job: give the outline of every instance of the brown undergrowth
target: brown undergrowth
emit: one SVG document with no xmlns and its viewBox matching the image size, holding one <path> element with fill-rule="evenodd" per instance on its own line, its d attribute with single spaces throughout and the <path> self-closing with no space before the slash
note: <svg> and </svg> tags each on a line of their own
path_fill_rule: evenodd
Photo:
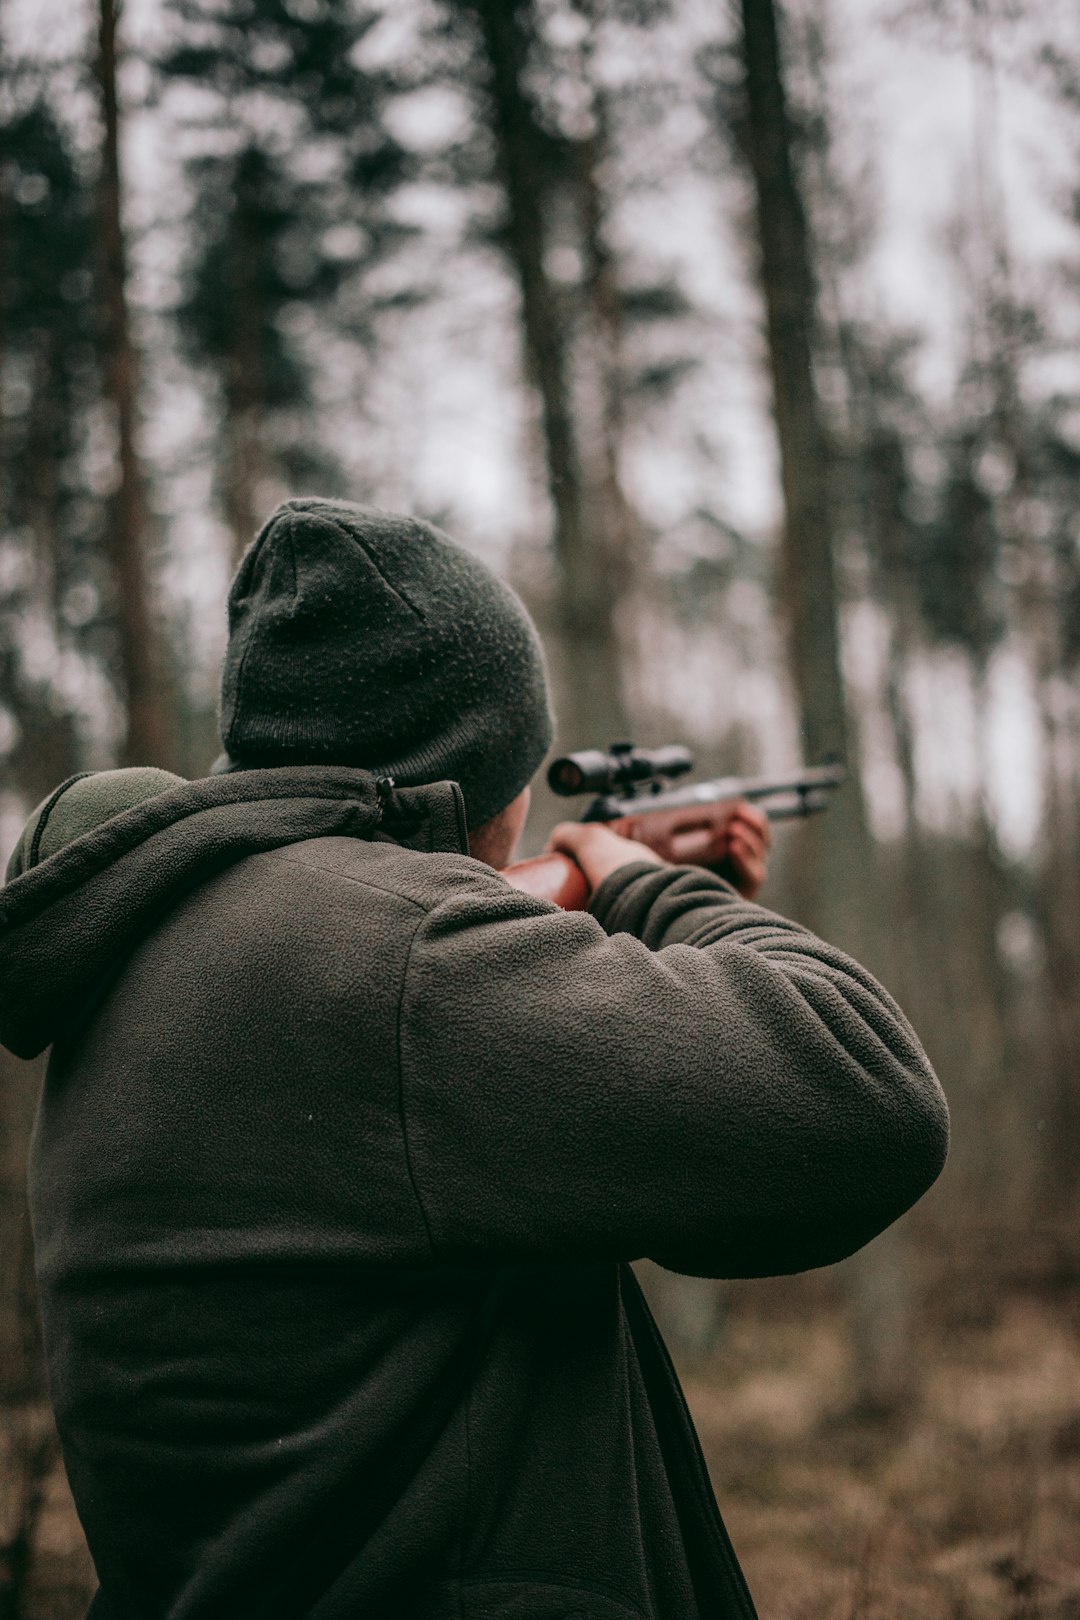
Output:
<svg viewBox="0 0 1080 1620">
<path fill-rule="evenodd" d="M 708 1359 L 684 1371 L 685 1385 L 726 1520 L 764 1620 L 1080 1620 L 1080 1258 L 1073 1247 L 1030 1240 L 1006 1258 L 998 1241 L 965 1244 L 962 1265 L 931 1248 L 921 1262 L 924 1285 L 912 1355 L 917 1359 L 916 1398 L 908 1411 L 872 1421 L 854 1412 L 842 1278 L 833 1273 L 725 1287 L 719 1345 Z M 82 1620 L 94 1579 L 58 1462 L 45 1481 L 33 1530 L 30 1563 L 19 1620 Z M 19 1496 L 13 1476 L 13 1442 L 26 1426 L 25 1411 L 3 1431 L 0 1546 L 9 1545 Z"/>
<path fill-rule="evenodd" d="M 973 1246 L 963 1265 L 927 1255 L 923 1299 L 911 1352 L 918 1361 L 911 1408 L 873 1422 L 852 1411 L 849 1337 L 844 1329 L 842 1289 L 830 1275 L 729 1286 L 720 1349 L 683 1377 L 721 1506 L 763 1620 L 1080 1620 L 1080 1254 L 1033 1238 L 1009 1259 Z"/>
</svg>

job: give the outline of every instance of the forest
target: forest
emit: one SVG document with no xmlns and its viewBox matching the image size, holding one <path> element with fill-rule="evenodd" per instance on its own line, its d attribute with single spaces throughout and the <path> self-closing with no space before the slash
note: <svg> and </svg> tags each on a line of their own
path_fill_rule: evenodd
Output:
<svg viewBox="0 0 1080 1620">
<path fill-rule="evenodd" d="M 1080 1617 L 1080 375 L 1080 12 L 1058 0 L 127 0 L 0 0 L 0 866 L 32 808 L 69 774 L 137 762 L 202 777 L 218 752 L 216 709 L 229 577 L 266 515 L 289 495 L 334 495 L 430 518 L 512 580 L 542 629 L 556 692 L 559 747 L 686 743 L 701 774 L 773 772 L 842 759 L 849 778 L 827 814 L 779 831 L 764 903 L 807 924 L 877 972 L 913 1020 L 949 1096 L 954 1141 L 947 1171 L 920 1207 L 849 1262 L 806 1277 L 726 1284 L 643 1274 L 686 1384 L 720 1502 L 763 1616 L 776 1620 L 964 1620 Z M 0 1620 L 75 1620 L 95 1586 L 48 1418 L 23 1182 L 40 1071 L 0 1055 Z M 532 852 L 566 811 L 540 792 L 526 834 Z"/>
</svg>

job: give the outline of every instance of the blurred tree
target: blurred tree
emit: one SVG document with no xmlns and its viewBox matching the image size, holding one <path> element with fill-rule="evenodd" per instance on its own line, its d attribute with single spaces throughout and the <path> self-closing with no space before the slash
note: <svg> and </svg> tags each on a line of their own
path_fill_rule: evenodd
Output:
<svg viewBox="0 0 1080 1620">
<path fill-rule="evenodd" d="M 986 208 L 987 232 L 995 246 L 990 314 L 996 428 L 1012 464 L 1004 520 L 1014 553 L 1020 618 L 1036 680 L 1043 745 L 1043 840 L 1038 909 L 1044 939 L 1052 1083 L 1047 1111 L 1052 1128 L 1043 1139 L 1049 1154 L 1055 1201 L 1075 1211 L 1077 1195 L 1075 1168 L 1080 1149 L 1080 810 L 1080 714 L 1069 690 L 1077 672 L 1077 603 L 1080 598 L 1080 535 L 1076 519 L 1080 466 L 1075 427 L 1080 404 L 1080 388 L 1059 385 L 1048 397 L 1033 401 L 1027 374 L 1045 357 L 1061 354 L 1060 306 L 1074 314 L 1080 282 L 1080 255 L 1060 267 L 1057 297 L 1024 304 L 1017 292 L 1018 280 L 1007 234 L 1003 176 L 997 170 Z M 1080 160 L 1076 121 L 1080 111 L 1080 56 L 1056 40 L 1038 53 L 1056 103 L 1073 121 L 1073 162 Z M 983 90 L 984 118 L 998 134 L 994 40 L 987 21 L 982 18 L 972 54 Z M 1071 185 L 1066 203 L 1070 224 L 1080 230 L 1080 183 Z"/>
<path fill-rule="evenodd" d="M 1076 529 L 1076 502 L 1080 484 L 1080 453 L 1060 424 L 1062 402 L 1051 402 L 1046 410 L 1026 410 L 1027 446 L 1017 469 L 1017 485 L 1010 517 L 1020 552 L 1020 616 L 1033 664 L 1042 740 L 1042 836 L 1033 909 L 1040 925 L 1045 955 L 1046 1025 L 1049 1038 L 1044 1052 L 1049 1082 L 1032 1087 L 1027 1116 L 1047 1115 L 1052 1129 L 1041 1138 L 1044 1153 L 1039 1156 L 1033 1135 L 1031 1159 L 1046 1159 L 1037 1169 L 1049 1173 L 1047 1190 L 1054 1204 L 1074 1209 L 1077 1195 L 1075 1169 L 1080 1149 L 1080 864 L 1080 734 L 1074 700 L 1068 688 L 1076 676 L 1075 618 L 1080 561 Z"/>
<path fill-rule="evenodd" d="M 923 639 L 918 580 L 922 525 L 909 456 L 930 434 L 927 410 L 909 376 L 919 342 L 918 333 L 893 330 L 882 317 L 866 318 L 866 264 L 879 236 L 879 179 L 855 110 L 838 95 L 834 83 L 836 48 L 828 5 L 819 3 L 800 14 L 799 59 L 807 85 L 794 119 L 802 183 L 810 215 L 818 289 L 813 369 L 831 385 L 834 528 L 855 549 L 854 568 L 869 599 L 885 610 L 889 630 L 884 660 L 885 707 L 903 787 L 904 853 L 897 909 L 901 923 L 900 986 L 913 994 L 924 976 L 920 968 L 919 912 L 927 907 L 917 804 L 914 725 L 907 698 L 907 679 Z"/>
<path fill-rule="evenodd" d="M 921 582 L 926 623 L 935 639 L 964 650 L 973 670 L 983 787 L 972 848 L 976 877 L 964 899 L 964 929 L 979 970 L 965 982 L 962 1003 L 986 998 L 967 1069 L 991 1079 L 983 1120 L 998 1118 L 997 1158 L 1009 1190 L 1048 1190 L 1045 1171 L 1056 1171 L 1058 1196 L 1073 1197 L 1075 1157 L 1080 1148 L 1080 1020 L 1075 989 L 1080 972 L 1080 824 L 1076 812 L 1077 716 L 1068 714 L 1062 677 L 1068 665 L 1068 606 L 1077 546 L 1071 528 L 1076 492 L 1064 397 L 1041 402 L 1032 376 L 1043 357 L 1061 352 L 1061 335 L 1046 330 L 1072 292 L 1066 276 L 1055 298 L 1024 296 L 1008 225 L 999 57 L 1023 28 L 1061 106 L 1080 108 L 1080 73 L 1060 40 L 1041 46 L 1030 7 L 988 5 L 979 0 L 909 0 L 892 23 L 927 34 L 967 63 L 971 93 L 969 155 L 951 255 L 966 315 L 966 360 L 953 406 L 939 436 L 948 461 L 939 512 L 922 559 Z M 999 845 L 989 794 L 990 659 L 1006 644 L 1022 652 L 1031 675 L 1041 740 L 1040 836 L 1029 871 L 1010 869 Z M 1019 897 L 1038 923 L 1045 998 L 1035 1020 L 1044 1044 L 1035 1054 L 1036 1083 L 1019 1086 L 1017 1077 L 1032 1067 L 1018 1047 L 1017 989 L 998 949 Z M 1028 965 L 1026 996 L 1037 978 Z"/>
<path fill-rule="evenodd" d="M 94 533 L 93 512 L 80 491 L 81 430 L 97 396 L 96 311 L 91 291 L 96 245 L 93 193 L 34 76 L 3 60 L 0 64 L 0 511 L 0 722 L 3 796 L 10 807 L 35 803 L 78 766 L 81 738 L 60 665 L 75 654 L 78 593 L 98 599 L 86 543 Z M 59 1445 L 47 1411 L 25 1180 L 26 1155 L 40 1082 L 40 1066 L 22 1065 L 0 1051 L 0 1348 L 0 1407 L 3 1413 L 5 1510 L 0 1551 L 0 1614 L 27 1615 L 30 1559 Z"/>
<path fill-rule="evenodd" d="M 274 456 L 268 438 L 268 422 L 284 412 L 297 424 L 299 441 L 286 441 L 281 459 L 292 459 L 291 473 L 305 475 L 303 409 L 311 405 L 311 376 L 281 320 L 297 303 L 299 288 L 283 273 L 282 260 L 290 238 L 295 236 L 301 211 L 297 191 L 277 161 L 257 145 L 248 145 L 230 162 L 206 158 L 190 169 L 198 187 L 191 226 L 199 257 L 191 269 L 186 298 L 178 312 L 188 356 L 209 366 L 219 376 L 224 410 L 220 462 L 221 499 L 237 557 L 255 534 L 265 514 L 261 509 Z M 329 493 L 338 482 L 337 470 L 312 465 L 313 482 Z"/>
<path fill-rule="evenodd" d="M 1060 488 L 1050 469 L 1062 467 L 1061 444 L 1050 425 L 1053 413 L 1037 408 L 1029 381 L 1032 364 L 1046 347 L 1045 323 L 1039 310 L 1020 294 L 1008 224 L 1002 168 L 997 18 L 973 0 L 966 11 L 964 45 L 970 63 L 973 92 L 973 153 L 971 309 L 974 393 L 982 412 L 974 432 L 983 462 L 993 469 L 991 496 L 999 549 L 999 569 L 1010 589 L 1009 614 L 1031 670 L 1040 729 L 1042 814 L 1036 907 L 1046 951 L 1046 982 L 1051 1076 L 1050 1109 L 1055 1127 L 1048 1143 L 1057 1196 L 1074 1197 L 1076 1155 L 1080 1150 L 1080 1020 L 1075 1003 L 1080 968 L 1080 876 L 1077 869 L 1079 823 L 1070 796 L 1065 754 L 1076 751 L 1077 736 L 1062 724 L 1060 691 L 1066 632 L 1062 609 L 1067 599 L 1068 547 L 1061 547 L 1050 495 Z M 1044 1098 L 1027 1109 L 1032 1147 L 1036 1140 L 1034 1114 L 1044 1110 Z"/>
<path fill-rule="evenodd" d="M 90 293 L 94 248 L 93 197 L 73 158 L 64 135 L 40 95 L 33 91 L 24 107 L 17 96 L 0 134 L 4 158 L 0 173 L 0 242 L 0 382 L 5 408 L 0 419 L 0 485 L 4 507 L 7 588 L 0 602 L 0 658 L 5 672 L 0 687 L 14 723 L 7 766 L 8 780 L 27 801 L 39 798 L 77 765 L 77 740 L 69 698 L 59 688 L 54 672 L 26 641 L 34 634 L 58 650 L 67 641 L 66 608 L 69 593 L 85 576 L 86 557 L 77 542 L 87 514 L 78 490 L 79 426 L 96 388 L 95 319 Z"/>
<path fill-rule="evenodd" d="M 619 610 L 631 587 L 626 506 L 616 468 L 617 447 L 613 443 L 611 349 L 618 317 L 611 262 L 606 256 L 595 146 L 575 146 L 551 123 L 537 97 L 533 70 L 542 47 L 540 14 L 533 0 L 459 0 L 461 12 L 476 22 L 482 117 L 490 131 L 495 169 L 505 208 L 499 239 L 519 289 L 527 372 L 539 395 L 548 489 L 554 517 L 555 629 L 561 668 L 557 673 L 561 745 L 574 748 L 624 737 L 627 725 L 621 661 Z M 590 443 L 576 410 L 575 317 L 581 311 L 574 292 L 582 261 L 581 223 L 589 259 L 586 276 L 594 320 L 599 314 L 608 356 L 598 378 L 599 414 L 607 427 Z M 556 215 L 568 196 L 577 214 L 577 240 L 568 244 L 569 275 L 556 279 Z M 601 139 L 599 126 L 590 120 L 589 140 Z"/>
<path fill-rule="evenodd" d="M 124 224 L 120 152 L 121 109 L 117 81 L 119 55 L 116 0 L 99 0 L 96 69 L 100 98 L 102 144 L 99 184 L 99 208 L 104 396 L 109 404 L 116 436 L 117 474 L 115 490 L 107 502 L 106 542 L 119 647 L 120 673 L 126 708 L 126 728 L 120 755 L 124 763 L 172 764 L 175 744 L 165 660 L 151 603 L 146 556 L 148 540 L 148 508 L 136 443 L 138 427 L 139 361 L 131 330 L 127 285 L 127 247 Z"/>
<path fill-rule="evenodd" d="M 841 658 L 833 489 L 835 454 L 815 381 L 814 356 L 818 333 L 817 290 L 810 229 L 794 158 L 794 132 L 783 71 L 776 9 L 770 0 L 741 0 L 740 79 L 723 107 L 729 130 L 752 178 L 755 202 L 757 260 L 764 305 L 784 504 L 780 560 L 780 603 L 789 629 L 791 666 L 806 760 L 849 759 L 849 726 Z M 830 936 L 873 959 L 873 943 L 867 941 L 866 896 L 871 853 L 857 768 L 834 813 L 804 830 L 796 879 L 799 914 Z"/>
<path fill-rule="evenodd" d="M 885 711 L 902 788 L 903 831 L 894 902 L 893 941 L 897 995 L 918 1025 L 920 1008 L 925 1002 L 927 952 L 941 929 L 932 919 L 938 904 L 918 809 L 915 727 L 908 696 L 909 682 L 924 643 L 918 568 L 923 527 L 917 484 L 911 469 L 911 452 L 925 440 L 925 412 L 905 376 L 912 343 L 887 333 L 867 331 L 861 322 L 846 319 L 837 307 L 833 332 L 847 383 L 847 409 L 842 445 L 841 494 L 845 496 L 853 529 L 863 538 L 867 553 L 869 597 L 884 609 L 888 629 L 883 661 Z"/>
<path fill-rule="evenodd" d="M 3 786 L 20 803 L 34 802 L 75 769 L 77 740 L 72 714 L 40 646 L 55 648 L 62 637 L 61 613 L 72 512 L 69 488 L 79 387 L 79 356 L 87 341 L 87 302 L 62 296 L 62 278 L 90 262 L 93 238 L 92 202 L 60 130 L 35 87 L 20 94 L 7 62 L 0 67 L 0 398 L 0 498 L 5 520 L 0 546 L 0 727 L 4 735 Z M 23 1601 L 29 1542 L 40 1512 L 41 1486 L 54 1453 L 31 1430 L 27 1407 L 44 1394 L 44 1371 L 37 1331 L 30 1230 L 25 1191 L 25 1162 L 39 1074 L 0 1055 L 0 1249 L 0 1398 L 5 1414 L 6 1483 L 11 1500 L 0 1558 L 0 1613 Z"/>
<path fill-rule="evenodd" d="M 628 302 L 610 235 L 610 200 L 605 183 L 613 157 L 609 95 L 598 81 L 595 63 L 598 0 L 579 0 L 576 10 L 583 27 L 578 76 L 587 112 L 587 124 L 578 138 L 566 144 L 577 191 L 577 222 L 581 253 L 578 366 L 584 373 L 578 415 L 585 418 L 585 435 L 591 418 L 594 467 L 590 481 L 590 540 L 607 564 L 607 584 L 617 616 L 619 601 L 641 584 L 648 560 L 642 554 L 640 522 L 627 497 L 620 468 L 627 426 L 628 364 L 626 350 Z"/>
<path fill-rule="evenodd" d="M 157 64 L 164 84 L 198 86 L 203 113 L 185 124 L 197 147 L 185 164 L 194 199 L 188 227 L 191 245 L 177 317 L 187 356 L 210 372 L 220 387 L 223 423 L 219 461 L 219 493 L 237 554 L 248 544 L 275 495 L 305 485 L 329 494 L 341 489 L 342 474 L 320 431 L 308 334 L 319 321 L 345 335 L 355 349 L 354 364 L 374 350 L 379 297 L 364 297 L 361 282 L 409 232 L 388 204 L 411 171 L 411 160 L 384 122 L 387 106 L 406 79 L 361 65 L 361 46 L 379 16 L 378 8 L 324 0 L 301 5 L 283 0 L 172 0 L 176 36 Z"/>
<path fill-rule="evenodd" d="M 832 230 L 817 242 L 807 203 L 806 146 L 788 91 L 780 33 L 781 11 L 770 0 L 742 0 L 735 82 L 721 83 L 720 110 L 752 182 L 757 266 L 763 298 L 784 507 L 780 554 L 779 600 L 790 636 L 790 660 L 805 755 L 812 762 L 835 756 L 848 761 L 852 776 L 834 811 L 803 831 L 791 878 L 796 914 L 861 959 L 886 964 L 891 954 L 879 902 L 880 862 L 867 825 L 842 661 L 839 566 L 845 511 L 844 463 L 864 434 L 873 456 L 865 469 L 878 497 L 900 469 L 881 429 L 856 417 L 861 401 L 852 389 L 853 333 L 834 298 L 834 328 L 829 335 L 820 308 L 823 258 L 827 277 L 857 260 L 869 237 L 869 224 L 847 198 L 840 202 L 829 180 L 829 106 L 820 97 L 814 110 L 819 161 L 827 182 L 816 189 L 819 214 L 833 208 Z M 893 1229 L 850 1263 L 854 1356 L 854 1408 L 878 1416 L 909 1406 L 914 1390 L 911 1342 L 913 1281 L 905 1233 Z M 821 398 L 818 380 L 831 363 L 848 373 L 848 443 Z M 910 746 L 898 666 L 893 672 L 897 747 Z M 887 511 L 879 515 L 878 538 L 889 544 L 897 539 Z M 909 780 L 909 809 L 915 796 Z"/>
<path fill-rule="evenodd" d="M 909 684 L 933 646 L 957 648 L 973 670 L 978 736 L 986 742 L 986 665 L 1004 629 L 996 572 L 999 550 L 993 522 L 982 522 L 973 451 L 961 449 L 968 418 L 939 421 L 913 380 L 920 335 L 892 329 L 868 286 L 867 264 L 878 237 L 878 177 L 854 112 L 834 90 L 836 50 L 823 6 L 803 18 L 799 56 L 808 82 L 799 111 L 801 169 L 811 209 L 821 292 L 815 366 L 829 382 L 835 462 L 833 486 L 837 527 L 847 538 L 848 572 L 865 600 L 881 613 L 883 716 L 872 699 L 857 718 L 860 732 L 886 721 L 903 791 L 903 840 L 895 860 L 879 860 L 879 884 L 889 884 L 890 932 L 880 942 L 882 970 L 920 1029 L 936 1032 L 930 1044 L 943 1069 L 969 1076 L 979 1097 L 980 1130 L 967 1133 L 958 1157 L 980 1190 L 1002 1172 L 1008 1134 L 1001 1126 L 1007 1075 L 1008 990 L 997 949 L 998 924 L 1011 903 L 1007 872 L 994 837 L 985 782 L 985 746 L 975 801 L 975 839 L 959 824 L 940 846 L 924 834 L 919 813 L 915 725 L 908 698 Z M 934 469 L 930 480 L 915 475 L 917 459 Z M 958 919 L 955 935 L 943 933 L 942 916 Z M 956 403 L 970 402 L 970 388 L 960 388 Z M 962 1120 L 967 1094 L 956 1098 Z"/>
</svg>

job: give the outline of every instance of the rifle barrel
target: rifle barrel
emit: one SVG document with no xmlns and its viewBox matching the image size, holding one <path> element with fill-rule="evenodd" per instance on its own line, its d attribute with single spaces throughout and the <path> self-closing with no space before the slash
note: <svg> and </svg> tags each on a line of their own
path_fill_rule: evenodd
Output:
<svg viewBox="0 0 1080 1620">
<path fill-rule="evenodd" d="M 828 765 L 809 768 L 780 777 L 720 778 L 655 793 L 646 793 L 620 798 L 610 796 L 597 799 L 587 810 L 584 819 L 592 821 L 608 821 L 660 811 L 680 809 L 739 799 L 760 803 L 769 820 L 785 820 L 816 813 L 827 808 L 830 793 L 843 783 L 846 774 L 843 766 Z"/>
</svg>

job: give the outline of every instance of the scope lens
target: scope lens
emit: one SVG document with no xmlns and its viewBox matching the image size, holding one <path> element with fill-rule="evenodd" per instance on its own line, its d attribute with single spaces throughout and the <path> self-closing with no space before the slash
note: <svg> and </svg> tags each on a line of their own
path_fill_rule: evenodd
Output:
<svg viewBox="0 0 1080 1620">
<path fill-rule="evenodd" d="M 583 776 L 580 768 L 571 759 L 564 759 L 556 762 L 549 774 L 549 782 L 552 789 L 570 795 L 580 791 L 583 783 Z"/>
</svg>

